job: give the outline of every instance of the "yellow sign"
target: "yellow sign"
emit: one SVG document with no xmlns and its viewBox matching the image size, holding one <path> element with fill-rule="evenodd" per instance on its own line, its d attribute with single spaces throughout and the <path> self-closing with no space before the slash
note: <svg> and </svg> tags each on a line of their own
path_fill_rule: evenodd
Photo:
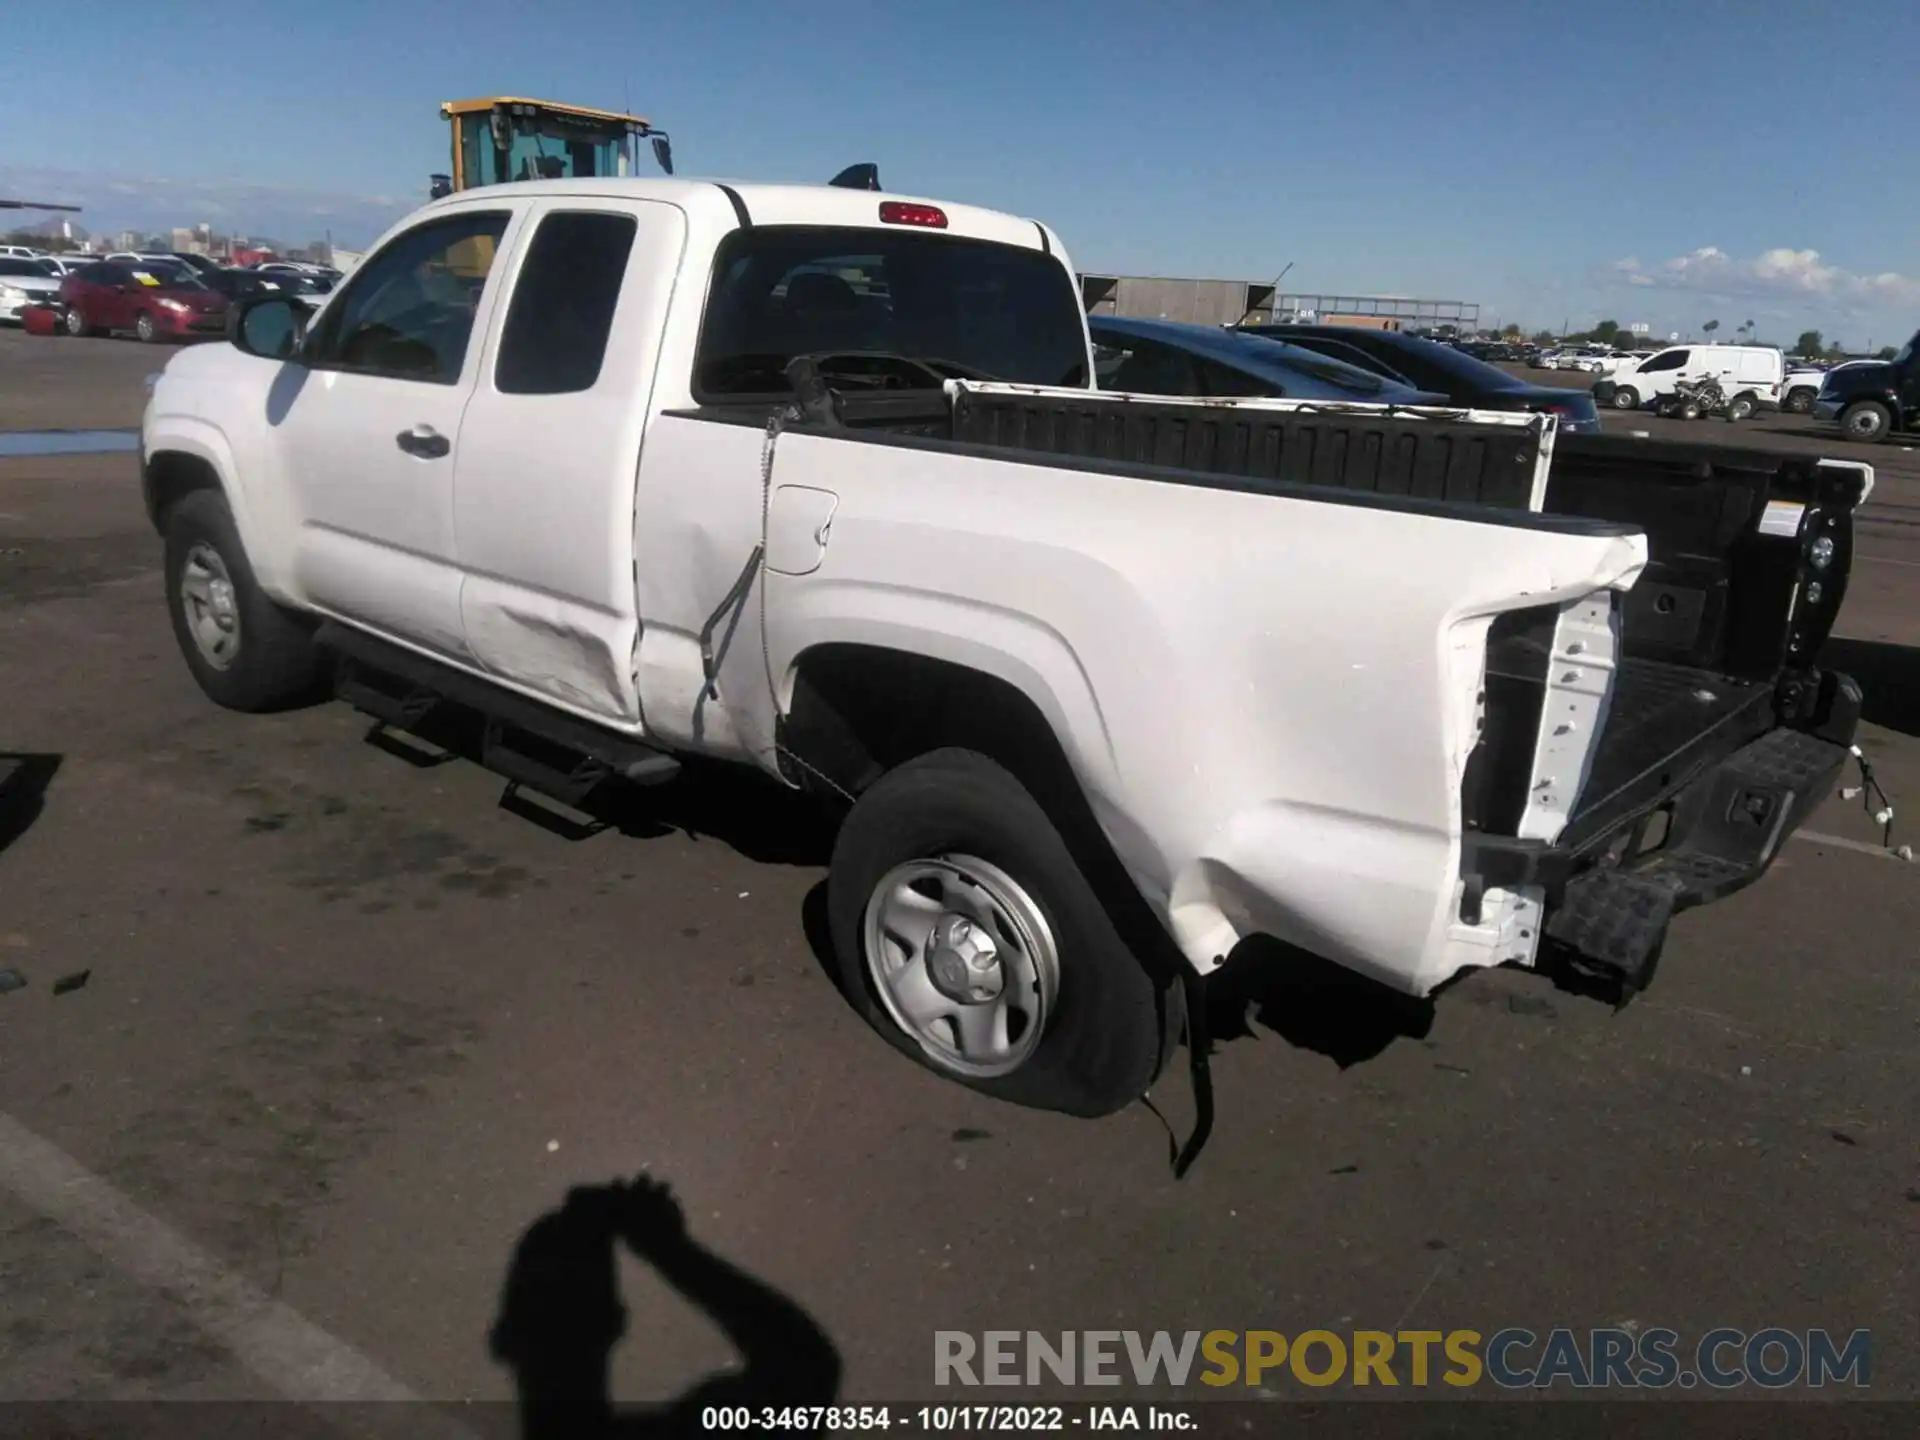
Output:
<svg viewBox="0 0 1920 1440">
<path fill-rule="evenodd" d="M 135 272 L 135 278 L 144 285 L 157 288 L 161 283 L 158 279 L 149 273 L 143 271 Z"/>
</svg>

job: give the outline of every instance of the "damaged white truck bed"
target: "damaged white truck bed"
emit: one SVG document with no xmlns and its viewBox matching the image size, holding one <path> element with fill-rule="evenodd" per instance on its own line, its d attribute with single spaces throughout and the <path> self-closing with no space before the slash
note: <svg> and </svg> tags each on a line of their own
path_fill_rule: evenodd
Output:
<svg viewBox="0 0 1920 1440">
<path fill-rule="evenodd" d="M 576 804 L 603 781 L 665 782 L 691 753 L 746 763 L 847 807 L 831 865 L 829 910 L 843 989 L 884 1037 L 942 1073 L 1017 1102 L 1097 1115 L 1137 1097 L 1164 1060 L 1183 975 L 1212 972 L 1248 936 L 1275 936 L 1409 992 L 1428 993 L 1465 968 L 1559 956 L 1635 987 L 1648 979 L 1672 914 L 1753 880 L 1841 769 L 1858 712 L 1858 687 L 1811 664 L 1844 594 L 1854 511 L 1872 479 L 1854 466 L 1555 434 L 1553 417 L 1098 395 L 1073 268 L 1052 233 L 1032 220 L 870 192 L 599 179 L 498 186 L 436 202 L 393 229 L 313 321 L 283 298 L 238 307 L 233 344 L 179 354 L 156 386 L 143 425 L 147 504 L 167 543 L 170 606 L 186 663 L 216 702 L 259 710 L 335 693 L 396 726 L 451 704 L 488 717 L 482 759 L 509 778 Z"/>
</svg>

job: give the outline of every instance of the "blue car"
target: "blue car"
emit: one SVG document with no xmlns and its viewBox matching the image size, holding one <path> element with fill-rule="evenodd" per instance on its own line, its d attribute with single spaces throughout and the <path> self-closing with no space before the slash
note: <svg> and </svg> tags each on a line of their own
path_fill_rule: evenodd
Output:
<svg viewBox="0 0 1920 1440">
<path fill-rule="evenodd" d="M 1152 395 L 1285 399 L 1405 405 L 1449 405 L 1446 395 L 1419 390 L 1305 348 L 1228 329 L 1164 321 L 1093 315 L 1088 321 L 1095 349 L 1096 386 L 1104 390 Z"/>
</svg>

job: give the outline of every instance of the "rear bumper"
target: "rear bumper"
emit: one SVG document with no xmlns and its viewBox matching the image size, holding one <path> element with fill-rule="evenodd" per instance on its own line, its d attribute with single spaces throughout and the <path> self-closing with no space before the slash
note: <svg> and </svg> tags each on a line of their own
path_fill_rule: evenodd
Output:
<svg viewBox="0 0 1920 1440">
<path fill-rule="evenodd" d="M 1763 876 L 1786 840 L 1832 791 L 1848 758 L 1859 715 L 1860 689 L 1849 677 L 1828 674 L 1822 685 L 1825 713 L 1815 729 L 1774 728 L 1691 775 L 1679 788 L 1616 820 L 1603 831 L 1566 846 L 1471 836 L 1463 869 L 1502 889 L 1537 886 L 1546 894 L 1544 934 L 1572 967 L 1640 990 L 1650 980 L 1674 914 L 1728 896 Z M 1665 814 L 1665 834 L 1647 844 L 1659 816 Z"/>
</svg>

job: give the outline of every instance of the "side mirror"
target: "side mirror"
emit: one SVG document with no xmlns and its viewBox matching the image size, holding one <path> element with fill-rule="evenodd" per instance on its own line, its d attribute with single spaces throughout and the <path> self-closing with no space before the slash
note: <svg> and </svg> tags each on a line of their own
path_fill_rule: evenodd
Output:
<svg viewBox="0 0 1920 1440">
<path fill-rule="evenodd" d="M 233 306 L 229 313 L 228 335 L 231 342 L 243 352 L 261 358 L 278 361 L 293 358 L 302 339 L 308 311 L 287 298 L 275 295 L 248 298 Z"/>
<path fill-rule="evenodd" d="M 652 137 L 651 144 L 654 155 L 663 172 L 670 177 L 674 173 L 670 141 L 667 135 L 656 132 Z"/>
</svg>

